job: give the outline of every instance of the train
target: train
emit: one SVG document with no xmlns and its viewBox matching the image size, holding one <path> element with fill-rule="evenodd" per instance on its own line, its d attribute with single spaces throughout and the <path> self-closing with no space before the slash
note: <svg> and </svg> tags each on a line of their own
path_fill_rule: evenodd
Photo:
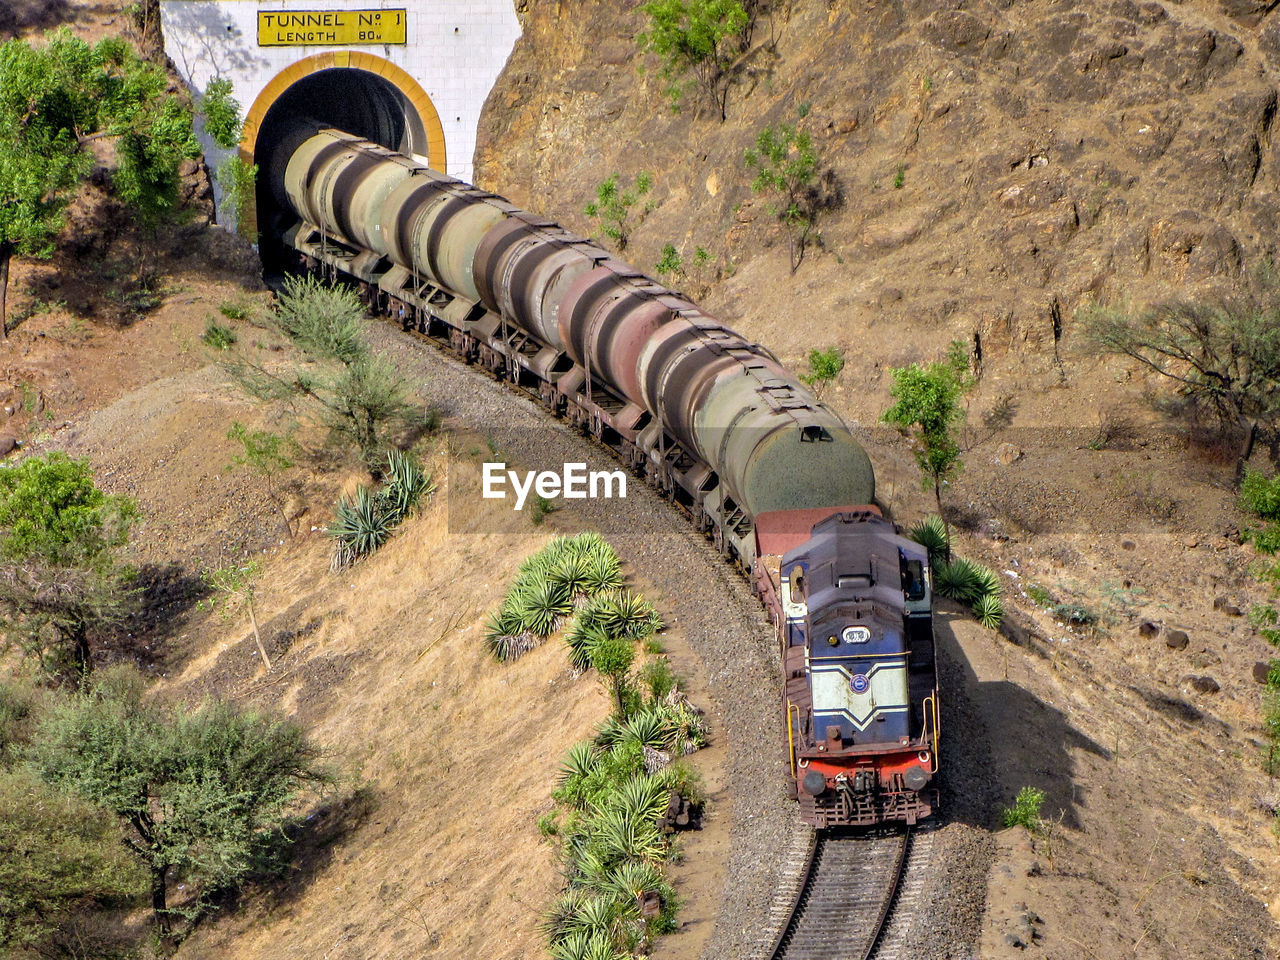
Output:
<svg viewBox="0 0 1280 960">
<path fill-rule="evenodd" d="M 818 829 L 920 821 L 937 809 L 939 719 L 928 552 L 901 533 L 876 504 L 872 462 L 847 425 L 769 351 L 720 323 L 687 298 L 647 276 L 595 242 L 405 155 L 340 130 L 320 129 L 294 146 L 273 189 L 284 215 L 280 242 L 295 268 L 354 285 L 368 306 L 534 396 L 552 413 L 580 427 L 675 503 L 748 578 L 771 618 L 779 644 L 790 788 L 803 820 Z"/>
</svg>

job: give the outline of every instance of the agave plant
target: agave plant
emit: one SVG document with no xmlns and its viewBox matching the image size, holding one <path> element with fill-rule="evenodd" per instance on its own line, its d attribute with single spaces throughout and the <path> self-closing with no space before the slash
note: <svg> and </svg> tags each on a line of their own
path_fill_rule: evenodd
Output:
<svg viewBox="0 0 1280 960">
<path fill-rule="evenodd" d="M 554 949 L 557 944 L 582 931 L 582 924 L 577 918 L 584 904 L 589 895 L 583 890 L 571 887 L 558 896 L 541 920 L 540 926 L 547 939 L 549 948 Z"/>
<path fill-rule="evenodd" d="M 610 714 L 607 718 L 598 725 L 593 742 L 598 746 L 604 748 L 610 748 L 617 744 L 621 743 L 626 735 L 628 725 L 614 714 Z"/>
<path fill-rule="evenodd" d="M 389 479 L 383 492 L 389 513 L 393 518 L 393 523 L 398 522 L 408 514 L 422 497 L 430 494 L 434 488 L 430 476 L 425 474 L 416 458 L 408 453 L 396 450 L 388 452 L 385 476 Z"/>
<path fill-rule="evenodd" d="M 934 570 L 934 587 L 942 595 L 966 604 L 971 604 L 983 595 L 983 579 L 978 566 L 963 558 L 958 557 L 937 564 Z"/>
<path fill-rule="evenodd" d="M 623 582 L 618 559 L 610 550 L 609 554 L 593 553 L 584 557 L 586 567 L 584 584 L 589 595 L 593 596 L 620 588 Z"/>
<path fill-rule="evenodd" d="M 588 951 L 591 945 L 591 937 L 585 932 L 580 930 L 567 934 L 560 939 L 550 943 L 548 949 L 550 957 L 554 960 L 588 960 Z"/>
<path fill-rule="evenodd" d="M 599 762 L 599 756 L 593 744 L 589 741 L 581 741 L 570 747 L 565 756 L 560 768 L 560 782 L 563 783 L 574 777 L 585 778 L 596 768 Z"/>
<path fill-rule="evenodd" d="M 572 604 L 567 592 L 562 586 L 545 579 L 529 584 L 521 584 L 507 595 L 507 604 L 528 631 L 544 639 L 560 627 L 564 620 L 572 611 Z"/>
<path fill-rule="evenodd" d="M 970 563 L 975 570 L 981 592 L 981 597 L 999 597 L 1002 589 L 999 577 L 992 569 L 980 564 Z"/>
<path fill-rule="evenodd" d="M 998 629 L 1003 619 L 1003 605 L 998 595 L 987 594 L 979 599 L 973 608 L 975 616 L 982 625 L 993 630 Z"/>
<path fill-rule="evenodd" d="M 614 936 L 598 935 L 591 938 L 582 960 L 629 960 L 631 953 L 617 949 Z"/>
<path fill-rule="evenodd" d="M 594 895 L 585 898 L 576 918 L 582 929 L 594 937 L 612 937 L 619 914 L 614 898 L 608 896 Z"/>
<path fill-rule="evenodd" d="M 620 865 L 610 878 L 610 887 L 618 897 L 635 899 L 647 892 L 657 892 L 661 894 L 671 889 L 658 868 L 651 863 L 631 861 Z"/>
<path fill-rule="evenodd" d="M 927 549 L 931 565 L 948 556 L 949 544 L 946 527 L 941 518 L 936 515 L 930 515 L 913 526 L 909 533 L 910 538 Z"/>
<path fill-rule="evenodd" d="M 389 536 L 392 525 L 381 506 L 364 486 L 358 488 L 353 498 L 341 497 L 335 506 L 335 520 L 327 529 L 327 534 L 336 541 L 335 555 L 331 567 L 336 570 L 343 569 L 362 557 L 371 553 L 384 543 Z"/>
<path fill-rule="evenodd" d="M 569 660 L 574 669 L 584 672 L 592 666 L 592 652 L 596 645 L 609 639 L 609 633 L 602 625 L 589 619 L 584 620 L 580 612 L 563 636 L 569 649 Z"/>
<path fill-rule="evenodd" d="M 488 616 L 484 626 L 485 642 L 495 659 L 504 662 L 516 659 L 538 646 L 538 638 L 525 629 L 518 616 L 505 605 Z"/>
<path fill-rule="evenodd" d="M 633 715 L 623 726 L 621 741 L 633 741 L 653 749 L 664 749 L 670 746 L 668 726 L 660 708 L 652 707 L 643 710 Z"/>
<path fill-rule="evenodd" d="M 641 596 L 633 591 L 620 590 L 603 597 L 598 614 L 602 624 L 612 635 L 633 639 L 644 639 L 661 629 L 663 623 L 655 608 Z"/>
<path fill-rule="evenodd" d="M 660 708 L 668 745 L 673 752 L 679 754 L 689 754 L 706 746 L 709 740 L 709 730 L 705 718 L 685 700 L 679 699 L 674 702 L 662 705 Z"/>
<path fill-rule="evenodd" d="M 596 827 L 591 844 L 599 849 L 604 860 L 615 864 L 630 860 L 659 862 L 666 857 L 666 845 L 654 821 L 629 817 L 626 812 L 615 808 L 609 808 L 602 811 L 596 819 Z"/>
<path fill-rule="evenodd" d="M 581 604 L 589 596 L 588 579 L 589 559 L 576 554 L 567 554 L 547 572 L 547 579 L 562 586 L 576 605 Z"/>
<path fill-rule="evenodd" d="M 629 818 L 655 820 L 666 810 L 671 792 L 666 785 L 656 778 L 646 775 L 637 775 L 622 783 L 609 797 L 609 808 Z"/>
</svg>

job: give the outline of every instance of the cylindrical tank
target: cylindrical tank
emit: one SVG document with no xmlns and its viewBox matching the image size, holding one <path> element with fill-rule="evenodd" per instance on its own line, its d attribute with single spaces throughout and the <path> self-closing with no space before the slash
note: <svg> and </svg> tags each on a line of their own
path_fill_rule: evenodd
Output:
<svg viewBox="0 0 1280 960">
<path fill-rule="evenodd" d="M 450 196 L 452 188 L 461 182 L 428 169 L 420 167 L 412 177 L 402 182 L 393 189 L 384 202 L 381 213 L 384 240 L 388 256 L 400 265 L 410 270 L 414 269 L 412 245 L 414 226 L 426 208 L 436 202 L 442 202 Z"/>
<path fill-rule="evenodd" d="M 435 198 L 428 200 L 421 213 L 413 222 L 409 246 L 413 264 L 445 288 L 470 300 L 480 300 L 474 277 L 473 266 L 477 249 L 486 232 L 507 216 L 501 207 L 470 196 L 459 187 L 442 200 Z"/>
<path fill-rule="evenodd" d="M 558 321 L 560 305 L 577 278 L 591 270 L 599 259 L 608 256 L 607 251 L 563 231 L 558 235 L 537 231 L 522 237 L 508 246 L 492 263 L 497 302 L 502 313 L 543 341 L 563 350 L 564 345 Z M 501 226 L 490 233 L 501 232 Z"/>
<path fill-rule="evenodd" d="M 691 450 L 697 452 L 719 471 L 721 466 L 700 448 L 694 425 L 694 417 L 711 387 L 722 374 L 748 362 L 777 363 L 763 346 L 750 343 L 701 312 L 681 316 L 657 330 L 643 347 L 638 368 L 640 388 L 647 409 L 659 417 L 674 437 Z"/>
<path fill-rule="evenodd" d="M 646 404 L 640 381 L 640 358 L 647 344 L 658 330 L 683 314 L 697 314 L 697 307 L 627 267 L 625 273 L 620 271 L 616 260 L 579 276 L 565 294 L 560 311 L 560 334 L 566 349 L 577 362 L 591 369 L 594 375 L 615 387 L 627 400 L 642 406 Z"/>
<path fill-rule="evenodd" d="M 780 368 L 757 367 L 722 376 L 706 393 L 694 419 L 698 446 L 709 463 L 714 464 L 732 495 L 752 515 L 768 511 L 873 503 L 874 499 L 874 474 L 867 454 L 850 434 L 846 425 Z"/>
</svg>

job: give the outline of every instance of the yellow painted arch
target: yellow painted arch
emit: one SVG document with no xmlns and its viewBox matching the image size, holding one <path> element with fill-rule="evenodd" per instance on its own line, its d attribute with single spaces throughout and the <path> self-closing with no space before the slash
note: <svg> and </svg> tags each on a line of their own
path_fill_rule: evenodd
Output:
<svg viewBox="0 0 1280 960">
<path fill-rule="evenodd" d="M 248 163 L 253 163 L 254 149 L 261 124 L 271 106 L 288 88 L 304 77 L 322 70 L 337 68 L 361 69 L 384 78 L 403 94 L 416 111 L 426 134 L 426 156 L 430 167 L 446 173 L 446 151 L 443 127 L 438 112 L 424 89 L 408 72 L 384 58 L 360 51 L 339 50 L 310 56 L 298 61 L 275 76 L 254 100 L 244 123 L 239 154 Z"/>
</svg>

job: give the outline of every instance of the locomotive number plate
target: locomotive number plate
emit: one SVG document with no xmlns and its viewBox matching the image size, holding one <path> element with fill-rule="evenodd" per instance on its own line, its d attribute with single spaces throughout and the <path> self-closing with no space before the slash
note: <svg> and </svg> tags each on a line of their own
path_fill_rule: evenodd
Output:
<svg viewBox="0 0 1280 960">
<path fill-rule="evenodd" d="M 871 636 L 870 630 L 863 626 L 849 626 L 843 631 L 842 636 L 845 643 L 864 643 L 870 640 Z"/>
<path fill-rule="evenodd" d="M 291 10 L 258 11 L 258 46 L 342 46 L 391 44 L 402 45 L 407 42 L 407 9 L 297 11 Z"/>
</svg>

